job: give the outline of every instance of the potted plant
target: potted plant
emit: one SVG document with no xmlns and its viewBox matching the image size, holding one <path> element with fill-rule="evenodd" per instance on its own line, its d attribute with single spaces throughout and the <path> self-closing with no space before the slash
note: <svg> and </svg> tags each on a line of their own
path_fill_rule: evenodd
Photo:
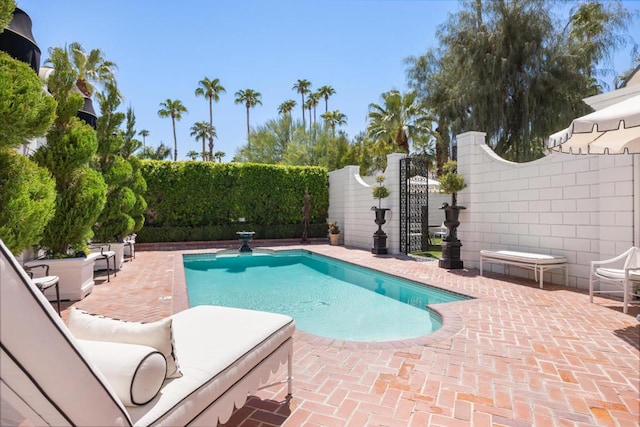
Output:
<svg viewBox="0 0 640 427">
<path fill-rule="evenodd" d="M 460 223 L 458 219 L 460 210 L 465 209 L 467 207 L 457 205 L 457 200 L 456 193 L 467 187 L 463 177 L 457 173 L 457 161 L 449 161 L 443 165 L 443 173 L 440 177 L 440 193 L 451 194 L 451 204 L 445 203 L 441 207 L 445 212 L 445 220 L 444 224 L 449 231 L 448 236 L 443 239 L 442 244 L 442 258 L 439 262 L 439 267 L 450 269 L 463 269 L 463 262 L 460 258 L 460 251 L 461 243 L 457 237 L 457 228 Z"/>
<path fill-rule="evenodd" d="M 383 198 L 387 198 L 390 194 L 389 190 L 384 184 L 386 177 L 383 175 L 378 175 L 376 178 L 377 185 L 373 187 L 372 193 L 374 198 L 378 199 L 378 206 L 373 206 L 371 210 L 375 211 L 375 222 L 378 226 L 378 230 L 373 234 L 374 244 L 372 249 L 372 253 L 377 254 L 387 254 L 388 252 L 386 245 L 387 234 L 382 229 L 382 225 L 386 223 L 385 215 L 389 208 L 381 208 L 381 202 Z"/>
<path fill-rule="evenodd" d="M 12 58 L 4 52 L 0 52 L 0 68 L 5 79 L 0 91 L 0 99 L 11 101 L 0 103 L 0 128 L 3 134 L 0 140 L 0 238 L 16 256 L 26 249 L 40 241 L 45 227 L 55 212 L 55 184 L 49 172 L 16 150 L 26 139 L 44 135 L 55 118 L 56 101 L 42 90 L 42 85 L 36 73 L 27 64 Z"/>
<path fill-rule="evenodd" d="M 337 221 L 335 222 L 330 222 L 328 223 L 328 227 L 330 243 L 332 245 L 339 245 L 340 237 L 340 229 L 338 225 Z"/>
<path fill-rule="evenodd" d="M 92 163 L 94 169 L 101 172 L 107 185 L 107 196 L 105 206 L 93 227 L 94 236 L 93 243 L 101 243 L 91 251 L 111 250 L 115 252 L 115 265 L 111 266 L 115 271 L 121 269 L 124 259 L 125 245 L 123 239 L 134 231 L 135 221 L 131 215 L 136 203 L 136 195 L 130 187 L 133 179 L 133 168 L 128 159 L 121 155 L 124 141 L 123 135 L 119 128 L 126 118 L 124 113 L 116 111 L 121 102 L 121 97 L 115 85 L 107 84 L 103 92 L 97 93 L 101 114 L 97 121 L 98 151 Z M 105 259 L 97 259 L 95 266 L 95 270 L 106 270 L 109 266 Z"/>
<path fill-rule="evenodd" d="M 83 104 L 83 96 L 73 90 L 78 75 L 64 49 L 58 48 L 50 50 L 54 70 L 46 80 L 49 91 L 57 101 L 57 117 L 47 135 L 47 143 L 36 151 L 33 158 L 38 165 L 49 170 L 55 181 L 56 191 L 56 207 L 54 215 L 45 228 L 40 245 L 46 249 L 48 258 L 46 264 L 50 264 L 50 274 L 60 277 L 60 299 L 78 300 L 90 293 L 94 285 L 93 270 L 96 254 L 88 254 L 87 242 L 93 237 L 92 227 L 103 209 L 106 199 L 107 187 L 101 173 L 91 168 L 89 164 L 95 155 L 98 147 L 96 132 L 93 128 L 76 117 L 76 113 Z"/>
</svg>

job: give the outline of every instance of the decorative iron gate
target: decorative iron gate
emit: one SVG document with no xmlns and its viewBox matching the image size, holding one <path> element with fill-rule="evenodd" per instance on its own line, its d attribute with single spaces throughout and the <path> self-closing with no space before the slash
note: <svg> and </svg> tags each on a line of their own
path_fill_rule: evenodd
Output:
<svg viewBox="0 0 640 427">
<path fill-rule="evenodd" d="M 400 251 L 405 254 L 418 251 L 428 251 L 429 235 L 429 207 L 428 194 L 429 160 L 423 156 L 409 156 L 400 160 Z"/>
</svg>

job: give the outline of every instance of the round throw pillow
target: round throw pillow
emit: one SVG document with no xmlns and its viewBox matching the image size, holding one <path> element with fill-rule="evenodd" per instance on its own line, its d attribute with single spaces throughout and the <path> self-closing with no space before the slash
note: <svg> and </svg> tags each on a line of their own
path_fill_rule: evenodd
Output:
<svg viewBox="0 0 640 427">
<path fill-rule="evenodd" d="M 86 352 L 88 360 L 93 363 L 104 376 L 115 393 L 125 406 L 143 405 L 151 401 L 158 393 L 165 379 L 167 364 L 164 356 L 154 348 L 140 345 L 101 341 L 78 340 L 82 349 Z"/>
</svg>

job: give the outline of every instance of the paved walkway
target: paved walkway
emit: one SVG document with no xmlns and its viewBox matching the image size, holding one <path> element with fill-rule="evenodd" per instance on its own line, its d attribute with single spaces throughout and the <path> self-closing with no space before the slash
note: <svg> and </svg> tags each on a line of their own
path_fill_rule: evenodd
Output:
<svg viewBox="0 0 640 427">
<path fill-rule="evenodd" d="M 250 397 L 248 404 L 236 412 L 225 426 L 501 426 L 640 426 L 640 325 L 635 318 L 639 311 L 637 305 L 622 315 L 622 302 L 598 297 L 592 305 L 585 291 L 546 284 L 543 291 L 532 281 L 498 275 L 480 277 L 477 270 L 446 271 L 433 262 L 419 262 L 403 256 L 374 256 L 365 251 L 321 244 L 304 246 L 310 250 L 426 283 L 474 296 L 474 300 L 434 306 L 444 317 L 443 329 L 423 339 L 369 345 L 324 339 L 297 331 L 294 337 L 294 395 L 291 401 L 284 400 L 285 386 L 263 390 Z M 123 319 L 153 321 L 185 308 L 187 304 L 181 260 L 181 253 L 203 252 L 202 251 L 137 251 L 135 260 L 128 263 L 109 284 L 101 279 L 88 297 L 72 305 L 94 312 Z M 282 379 L 286 371 L 283 367 L 273 378 Z"/>
</svg>

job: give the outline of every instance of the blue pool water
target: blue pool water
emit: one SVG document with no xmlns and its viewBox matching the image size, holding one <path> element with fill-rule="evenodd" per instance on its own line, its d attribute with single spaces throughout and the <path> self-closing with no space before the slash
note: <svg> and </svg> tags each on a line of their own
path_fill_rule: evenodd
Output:
<svg viewBox="0 0 640 427">
<path fill-rule="evenodd" d="M 470 299 L 466 296 L 448 292 L 305 251 L 279 251 L 271 253 L 256 253 L 249 255 L 229 254 L 220 255 L 212 254 L 184 255 L 184 267 L 190 306 L 210 304 L 282 313 L 294 318 L 298 329 L 314 335 L 344 340 L 374 342 L 414 338 L 428 334 L 438 329 L 442 323 L 440 317 L 426 308 L 426 304 L 434 304 Z"/>
</svg>

